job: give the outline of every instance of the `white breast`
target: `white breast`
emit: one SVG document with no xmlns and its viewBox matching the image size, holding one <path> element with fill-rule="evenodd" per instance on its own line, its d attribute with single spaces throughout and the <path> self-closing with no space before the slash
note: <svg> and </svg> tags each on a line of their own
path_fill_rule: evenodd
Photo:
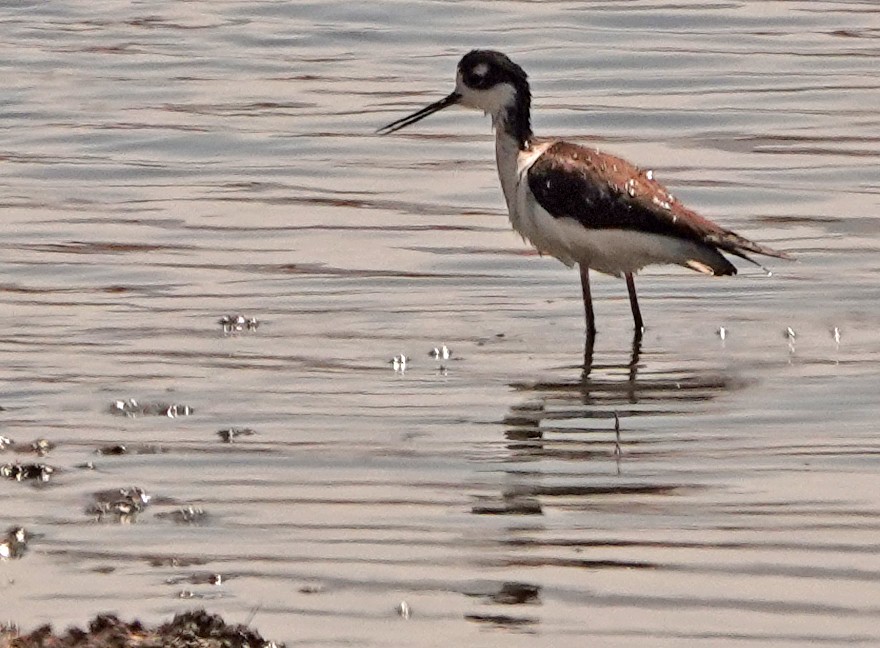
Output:
<svg viewBox="0 0 880 648">
<path fill-rule="evenodd" d="M 571 248 L 567 226 L 541 208 L 534 199 L 529 188 L 527 174 L 530 167 L 553 142 L 548 142 L 537 145 L 526 151 L 520 151 L 516 141 L 499 130 L 496 135 L 496 160 L 503 192 L 507 203 L 510 220 L 515 230 L 541 253 L 555 257 L 567 265 L 572 266 L 579 261 L 576 251 Z"/>
<path fill-rule="evenodd" d="M 576 262 L 569 251 L 553 217 L 537 205 L 529 190 L 527 175 L 529 169 L 535 161 L 553 142 L 548 142 L 536 146 L 526 151 L 520 151 L 516 141 L 499 130 L 496 136 L 496 159 L 500 180 L 507 205 L 510 220 L 515 230 L 543 254 L 554 256 L 570 266 Z"/>
</svg>

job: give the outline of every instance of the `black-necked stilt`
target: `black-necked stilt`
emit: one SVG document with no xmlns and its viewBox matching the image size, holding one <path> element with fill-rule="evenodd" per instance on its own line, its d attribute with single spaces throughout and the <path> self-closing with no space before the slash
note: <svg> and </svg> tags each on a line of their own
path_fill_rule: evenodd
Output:
<svg viewBox="0 0 880 648">
<path fill-rule="evenodd" d="M 589 269 L 625 278 L 637 336 L 641 334 L 643 325 L 632 274 L 650 264 L 678 264 L 709 275 L 733 275 L 738 271 L 719 251 L 724 251 L 753 262 L 746 252 L 790 259 L 786 254 L 758 244 L 720 226 L 680 204 L 649 172 L 642 170 L 620 158 L 558 139 L 533 137 L 530 120 L 530 89 L 525 71 L 503 54 L 492 50 L 472 50 L 458 63 L 455 90 L 444 98 L 378 130 L 380 134 L 390 133 L 412 124 L 440 110 L 456 104 L 481 110 L 490 115 L 496 134 L 496 163 L 512 226 L 541 253 L 551 255 L 569 266 L 579 265 L 588 337 L 596 332 L 589 282 Z"/>
</svg>

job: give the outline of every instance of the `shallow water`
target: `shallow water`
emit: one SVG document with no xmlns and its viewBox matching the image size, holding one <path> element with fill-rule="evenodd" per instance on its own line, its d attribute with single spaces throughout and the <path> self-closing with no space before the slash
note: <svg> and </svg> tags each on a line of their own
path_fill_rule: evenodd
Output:
<svg viewBox="0 0 880 648">
<path fill-rule="evenodd" d="M 3 616 L 28 628 L 52 620 L 59 628 L 107 610 L 152 621 L 200 605 L 291 645 L 534 646 L 874 645 L 880 641 L 878 374 L 880 367 L 880 182 L 878 174 L 880 11 L 870 2 L 662 3 L 648 0 L 624 3 L 417 2 L 392 4 L 236 2 L 12 3 L 0 8 L 0 155 L 2 352 L 0 434 L 26 446 L 41 437 L 58 445 L 45 456 L 0 452 L 0 463 L 44 462 L 58 471 L 44 484 L 0 480 L 0 525 L 22 525 L 36 535 L 23 558 L 0 563 Z M 528 69 L 533 83 L 536 132 L 578 138 L 651 168 L 684 201 L 742 234 L 797 255 L 797 262 L 769 261 L 772 277 L 745 265 L 734 279 L 710 279 L 676 268 L 650 268 L 637 282 L 648 331 L 634 350 L 624 282 L 598 276 L 593 283 L 599 333 L 589 372 L 584 372 L 583 323 L 577 274 L 534 254 L 510 231 L 498 185 L 488 119 L 474 113 L 448 111 L 396 135 L 378 139 L 373 130 L 450 91 L 456 60 L 474 45 L 501 48 Z M 154 499 L 133 519 L 88 513 L 99 491 L 143 487 Z M 193 407 L 190 416 L 114 416 L 112 404 L 129 399 Z M 259 319 L 256 331 L 224 333 L 217 319 L 237 312 Z M 256 432 L 225 444 L 217 432 L 235 426 Z M 172 516 L 189 506 L 204 513 L 191 523 Z M 387 362 L 401 352 L 412 358 L 403 373 Z M 446 362 L 428 356 L 443 343 L 454 351 Z M 129 451 L 116 457 L 95 452 L 117 443 Z"/>
</svg>

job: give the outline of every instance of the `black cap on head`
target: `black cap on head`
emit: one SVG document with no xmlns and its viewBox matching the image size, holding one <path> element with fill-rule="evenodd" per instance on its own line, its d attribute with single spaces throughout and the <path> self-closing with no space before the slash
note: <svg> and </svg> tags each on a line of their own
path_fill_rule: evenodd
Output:
<svg viewBox="0 0 880 648">
<path fill-rule="evenodd" d="M 524 70 L 504 54 L 496 51 L 476 49 L 463 56 L 458 65 L 458 69 L 462 76 L 463 82 L 469 87 L 483 90 L 488 89 L 500 83 L 506 82 L 518 88 L 527 87 L 527 76 Z"/>
</svg>

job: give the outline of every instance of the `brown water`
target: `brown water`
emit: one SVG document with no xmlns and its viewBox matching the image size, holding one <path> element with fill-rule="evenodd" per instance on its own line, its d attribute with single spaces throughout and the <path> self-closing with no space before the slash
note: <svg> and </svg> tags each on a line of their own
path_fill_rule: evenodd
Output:
<svg viewBox="0 0 880 648">
<path fill-rule="evenodd" d="M 880 173 L 880 10 L 874 2 L 538 3 L 511 2 L 289 3 L 237 2 L 14 2 L 0 7 L 0 200 L 2 204 L 0 434 L 24 445 L 43 437 L 58 445 L 44 458 L 4 451 L 0 463 L 44 462 L 58 471 L 46 485 L 0 480 L 0 525 L 23 525 L 35 536 L 23 558 L 0 563 L 1 615 L 22 625 L 82 623 L 101 610 L 156 621 L 198 605 L 294 646 L 642 646 L 877 645 L 880 641 L 880 387 Z M 772 277 L 745 265 L 736 279 L 708 279 L 681 269 L 653 268 L 637 280 L 648 329 L 632 368 L 631 321 L 622 280 L 594 279 L 599 333 L 590 373 L 584 375 L 582 314 L 576 273 L 534 254 L 510 230 L 495 174 L 489 120 L 475 113 L 449 111 L 395 136 L 377 138 L 374 129 L 448 92 L 459 55 L 476 45 L 502 48 L 527 69 L 533 81 L 536 132 L 578 138 L 651 168 L 684 201 L 742 234 L 797 255 L 798 262 L 771 261 Z M 154 499 L 133 521 L 87 513 L 99 491 L 143 487 Z M 111 405 L 127 399 L 192 406 L 191 416 L 118 416 Z M 225 335 L 217 319 L 237 312 L 259 319 L 258 330 Z M 234 425 L 256 432 L 225 444 L 216 433 Z M 188 506 L 205 513 L 189 524 L 173 517 Z M 96 449 L 121 442 L 128 454 L 100 456 Z M 412 357 L 404 373 L 387 363 L 400 352 Z M 446 362 L 427 355 L 443 343 L 454 351 Z"/>
</svg>

